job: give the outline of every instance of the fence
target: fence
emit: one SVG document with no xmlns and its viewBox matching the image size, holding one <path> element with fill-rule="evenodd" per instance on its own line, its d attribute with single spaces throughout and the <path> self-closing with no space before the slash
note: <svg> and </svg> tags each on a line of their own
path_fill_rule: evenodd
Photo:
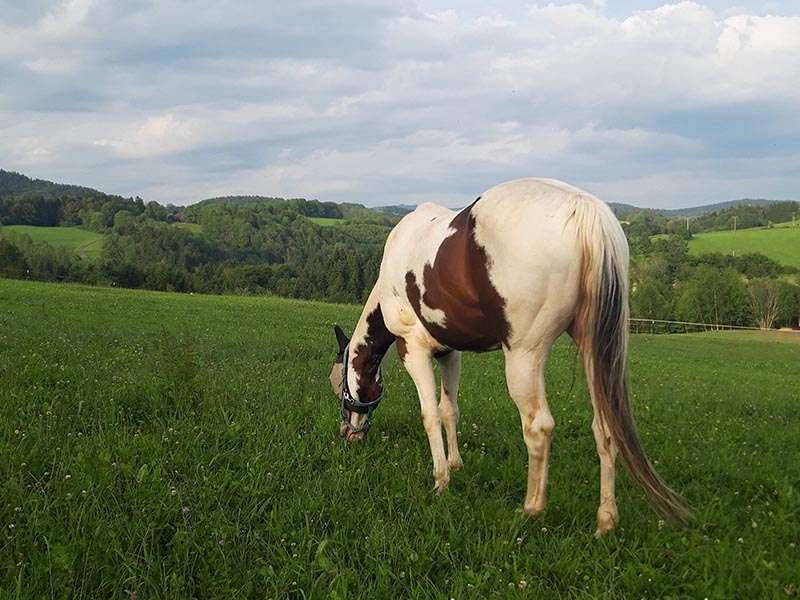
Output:
<svg viewBox="0 0 800 600">
<path fill-rule="evenodd" d="M 778 331 L 776 330 L 766 330 L 755 327 L 738 326 L 718 324 L 687 322 L 653 319 L 629 318 L 631 333 L 684 333 L 708 331 L 740 330 L 761 331 Z M 780 330 L 796 333 L 800 334 L 800 330 Z"/>
</svg>

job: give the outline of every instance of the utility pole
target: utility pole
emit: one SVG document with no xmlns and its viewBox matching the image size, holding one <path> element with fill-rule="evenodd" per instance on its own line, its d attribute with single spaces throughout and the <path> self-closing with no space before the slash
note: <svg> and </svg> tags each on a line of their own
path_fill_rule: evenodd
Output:
<svg viewBox="0 0 800 600">
<path fill-rule="evenodd" d="M 689 229 L 689 218 L 687 215 L 686 220 L 686 230 L 688 233 Z"/>
<path fill-rule="evenodd" d="M 733 230 L 735 234 L 737 227 L 737 216 L 733 216 L 734 225 Z"/>
</svg>

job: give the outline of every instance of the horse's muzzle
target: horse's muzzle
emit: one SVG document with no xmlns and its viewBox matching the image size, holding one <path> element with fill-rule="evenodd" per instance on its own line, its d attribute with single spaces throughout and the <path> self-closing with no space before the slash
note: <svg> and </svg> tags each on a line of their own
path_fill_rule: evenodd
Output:
<svg viewBox="0 0 800 600">
<path fill-rule="evenodd" d="M 348 428 L 344 423 L 340 427 L 340 432 L 342 437 L 348 442 L 355 442 L 363 440 L 367 434 L 364 431 L 354 432 Z"/>
</svg>

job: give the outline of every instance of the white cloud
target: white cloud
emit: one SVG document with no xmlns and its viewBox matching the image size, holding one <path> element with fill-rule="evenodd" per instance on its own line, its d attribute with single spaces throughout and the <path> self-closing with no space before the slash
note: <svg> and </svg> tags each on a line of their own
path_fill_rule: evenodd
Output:
<svg viewBox="0 0 800 600">
<path fill-rule="evenodd" d="M 613 17 L 605 1 L 537 3 L 524 10 L 439 2 L 435 8 L 404 2 L 353 2 L 333 8 L 312 1 L 287 4 L 206 0 L 114 3 L 68 0 L 27 24 L 0 23 L 0 167 L 34 170 L 39 177 L 60 177 L 127 194 L 141 193 L 162 201 L 192 202 L 203 195 L 237 192 L 317 196 L 329 199 L 363 201 L 437 199 L 459 205 L 492 183 L 523 175 L 554 176 L 631 201 L 654 205 L 689 204 L 747 194 L 758 183 L 762 197 L 786 192 L 800 184 L 800 174 L 762 173 L 799 153 L 800 16 L 749 14 L 743 9 L 718 12 L 700 2 L 681 2 Z"/>
<path fill-rule="evenodd" d="M 84 22 L 94 2 L 93 0 L 64 0 L 51 11 L 46 14 L 37 26 L 37 29 L 42 33 L 49 36 L 59 36 L 69 34 L 75 28 Z"/>
<path fill-rule="evenodd" d="M 112 149 L 116 151 L 122 156 L 132 158 L 153 157 L 189 149 L 193 144 L 197 126 L 188 121 L 178 119 L 173 113 L 160 116 L 150 117 L 132 131 L 120 138 L 102 138 L 95 141 L 95 145 Z"/>
</svg>

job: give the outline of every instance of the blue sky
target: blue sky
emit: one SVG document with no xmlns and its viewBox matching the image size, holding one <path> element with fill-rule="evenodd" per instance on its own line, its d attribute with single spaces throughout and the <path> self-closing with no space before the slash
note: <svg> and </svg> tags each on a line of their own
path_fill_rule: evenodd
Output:
<svg viewBox="0 0 800 600">
<path fill-rule="evenodd" d="M 222 193 L 298 196 L 371 205 L 433 201 L 457 207 L 498 182 L 524 176 L 550 176 L 584 187 L 605 200 L 655 207 L 679 207 L 743 197 L 800 198 L 800 2 L 717 2 L 606 1 L 521 3 L 516 1 L 380 0 L 257 2 L 218 0 L 55 1 L 6 2 L 0 12 L 0 168 L 168 203 L 185 204 Z"/>
</svg>

